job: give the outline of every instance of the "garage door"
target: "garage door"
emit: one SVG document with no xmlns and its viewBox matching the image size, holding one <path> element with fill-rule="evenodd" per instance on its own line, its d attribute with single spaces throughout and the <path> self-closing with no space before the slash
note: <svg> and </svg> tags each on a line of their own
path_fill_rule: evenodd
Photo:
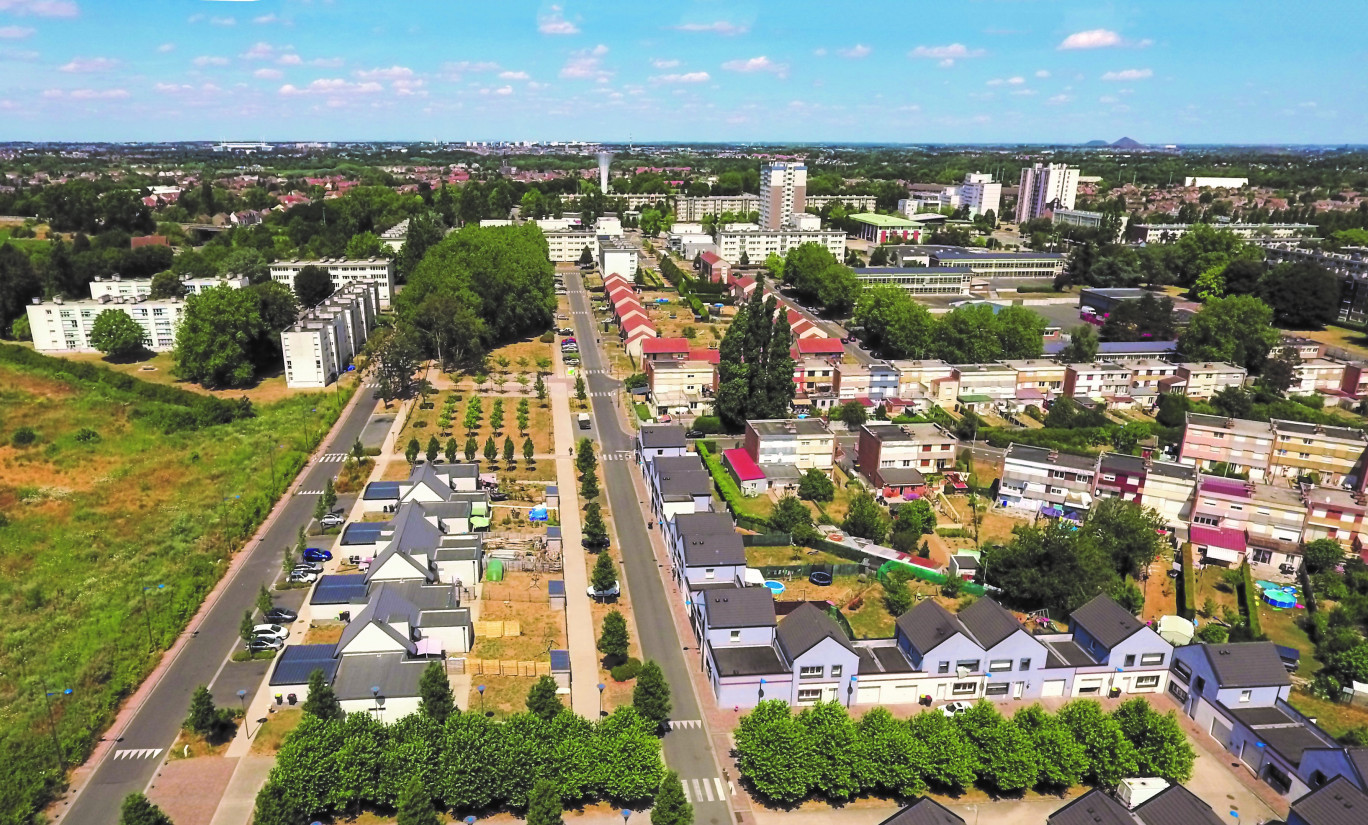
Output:
<svg viewBox="0 0 1368 825">
<path fill-rule="evenodd" d="M 880 700 L 881 686 L 877 685 L 871 686 L 858 685 L 856 700 L 857 704 L 878 704 Z"/>
<path fill-rule="evenodd" d="M 1063 695 L 1065 687 L 1065 680 L 1045 680 L 1042 685 L 1041 697 L 1058 697 Z"/>
<path fill-rule="evenodd" d="M 1220 717 L 1213 719 L 1210 732 L 1213 738 L 1215 738 L 1225 749 L 1229 750 L 1232 731 L 1232 726 Z"/>
</svg>

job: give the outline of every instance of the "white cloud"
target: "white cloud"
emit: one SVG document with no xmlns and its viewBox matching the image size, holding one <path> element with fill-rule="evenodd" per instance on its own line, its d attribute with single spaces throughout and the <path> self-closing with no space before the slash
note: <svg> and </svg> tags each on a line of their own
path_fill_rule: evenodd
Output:
<svg viewBox="0 0 1368 825">
<path fill-rule="evenodd" d="M 335 57 L 331 58 L 315 58 L 309 61 L 309 65 L 324 68 L 336 68 L 341 67 L 344 63 L 344 59 L 340 57 Z"/>
<path fill-rule="evenodd" d="M 1117 32 L 1106 29 L 1095 29 L 1075 33 L 1068 36 L 1056 47 L 1060 50 L 1077 50 L 1102 48 L 1120 46 L 1124 42 Z"/>
<path fill-rule="evenodd" d="M 236 19 L 232 17 L 212 17 L 208 20 L 211 25 L 225 27 L 231 27 L 236 25 Z"/>
<path fill-rule="evenodd" d="M 425 85 L 425 81 L 421 79 L 414 79 L 402 78 L 394 80 L 391 84 L 391 89 L 397 94 L 403 96 L 414 96 L 427 97 L 427 91 L 421 88 Z"/>
<path fill-rule="evenodd" d="M 448 72 L 467 73 L 479 73 L 499 70 L 500 64 L 493 62 L 482 62 L 460 61 L 458 62 L 450 62 L 443 64 L 443 70 Z"/>
<path fill-rule="evenodd" d="M 676 84 L 681 84 L 700 83 L 709 81 L 711 78 L 708 72 L 704 71 L 696 71 L 696 72 L 669 74 L 652 77 L 651 80 L 659 83 Z"/>
<path fill-rule="evenodd" d="M 175 47 L 174 43 L 164 43 L 157 47 L 157 51 L 160 53 L 168 53 L 174 51 Z"/>
<path fill-rule="evenodd" d="M 252 22 L 256 24 L 268 24 L 277 21 L 277 17 L 273 12 L 253 18 Z"/>
<path fill-rule="evenodd" d="M 872 48 L 863 44 L 857 44 L 852 47 L 845 49 L 839 49 L 837 53 L 841 56 L 846 58 L 855 59 L 863 58 L 872 53 Z"/>
<path fill-rule="evenodd" d="M 530 75 L 524 71 L 502 71 L 498 76 L 498 77 L 505 80 L 512 80 L 525 81 L 530 79 Z"/>
<path fill-rule="evenodd" d="M 67 97 L 77 100 L 120 99 L 129 98 L 129 94 L 126 90 L 119 88 L 112 89 L 78 89 L 67 92 L 60 89 L 48 89 L 41 93 L 44 98 L 58 98 Z"/>
<path fill-rule="evenodd" d="M 263 41 L 259 41 L 252 46 L 248 51 L 240 55 L 241 58 L 248 60 L 266 60 L 275 56 L 276 52 L 275 47 L 268 43 Z"/>
<path fill-rule="evenodd" d="M 188 84 L 163 83 L 159 82 L 154 85 L 154 91 L 163 94 L 176 94 L 193 90 L 194 87 Z"/>
<path fill-rule="evenodd" d="M 301 65 L 303 62 L 302 58 L 296 54 L 291 53 L 281 55 L 276 61 L 277 64 L 282 65 Z"/>
<path fill-rule="evenodd" d="M 11 26 L 4 26 L 0 28 L 0 39 L 23 39 L 33 34 L 35 30 L 31 27 Z"/>
<path fill-rule="evenodd" d="M 415 75 L 413 70 L 403 66 L 396 65 L 386 68 L 378 68 L 370 70 L 359 70 L 353 73 L 358 78 L 362 80 L 395 80 L 411 78 Z"/>
<path fill-rule="evenodd" d="M 560 77 L 570 79 L 593 79 L 599 82 L 605 82 L 613 73 L 602 67 L 602 58 L 609 50 L 605 45 L 600 44 L 592 49 L 582 50 L 572 53 L 566 63 L 560 71 Z"/>
<path fill-rule="evenodd" d="M 66 64 L 59 67 L 59 71 L 70 73 L 80 73 L 103 72 L 115 69 L 119 64 L 119 60 L 101 57 L 89 58 L 77 57 Z"/>
<path fill-rule="evenodd" d="M 941 67 L 949 67 L 953 65 L 955 60 L 980 57 L 987 53 L 982 49 L 971 49 L 960 43 L 954 43 L 943 46 L 919 46 L 909 52 L 908 57 L 937 59 Z"/>
<path fill-rule="evenodd" d="M 581 31 L 575 24 L 565 19 L 560 6 L 551 6 L 549 14 L 538 17 L 538 31 L 544 34 L 555 35 L 572 35 L 577 34 Z"/>
<path fill-rule="evenodd" d="M 827 48 L 818 48 L 814 50 L 814 55 L 819 57 L 823 57 L 827 55 Z"/>
<path fill-rule="evenodd" d="M 276 80 L 283 77 L 283 72 L 277 69 L 265 68 L 260 68 L 253 72 L 253 76 L 260 79 Z"/>
<path fill-rule="evenodd" d="M 0 49 L 0 62 L 8 61 L 17 62 L 34 62 L 38 60 L 41 55 L 36 51 L 28 50 Z"/>
<path fill-rule="evenodd" d="M 655 59 L 650 62 L 654 68 L 662 70 L 667 69 L 674 68 L 680 65 L 680 61 L 676 59 Z"/>
<path fill-rule="evenodd" d="M 1025 79 L 1020 76 L 1016 76 L 1009 78 L 994 78 L 986 82 L 986 85 L 990 86 L 1011 85 L 1016 86 L 1025 84 Z"/>
<path fill-rule="evenodd" d="M 744 34 L 749 31 L 749 26 L 742 24 L 734 24 L 728 21 L 717 21 L 709 23 L 687 23 L 671 27 L 676 31 L 700 33 L 713 33 L 725 36 L 734 36 Z"/>
<path fill-rule="evenodd" d="M 1104 104 L 1114 104 L 1119 103 L 1119 99 L 1113 96 L 1105 95 L 1099 98 L 1098 102 Z"/>
<path fill-rule="evenodd" d="M 229 64 L 228 58 L 220 56 L 198 56 L 192 62 L 195 67 L 218 66 L 224 66 Z"/>
<path fill-rule="evenodd" d="M 510 95 L 513 93 L 513 89 L 510 85 L 505 85 L 494 90 L 494 94 L 501 95 Z"/>
<path fill-rule="evenodd" d="M 766 72 L 773 73 L 780 77 L 786 77 L 788 70 L 787 64 L 773 62 L 766 56 L 759 56 L 754 58 L 733 60 L 722 63 L 722 68 L 731 71 L 746 73 Z"/>
<path fill-rule="evenodd" d="M 79 13 L 76 3 L 69 0 L 0 0 L 0 12 L 7 12 L 20 16 L 54 17 L 65 18 L 76 17 Z"/>
<path fill-rule="evenodd" d="M 1058 94 L 1047 99 L 1046 103 L 1050 105 L 1061 105 L 1073 101 L 1073 95 L 1063 94 Z"/>
<path fill-rule="evenodd" d="M 354 83 L 341 78 L 319 79 L 313 81 L 305 87 L 300 88 L 290 84 L 285 84 L 278 90 L 280 95 L 289 96 L 315 94 L 337 95 L 344 94 L 371 94 L 383 91 L 381 84 L 373 81 Z"/>
<path fill-rule="evenodd" d="M 1143 69 L 1129 69 L 1118 71 L 1108 71 L 1100 78 L 1105 81 L 1125 81 L 1146 79 L 1152 77 L 1153 73 L 1148 67 Z"/>
<path fill-rule="evenodd" d="M 1035 72 L 1035 77 L 1040 78 L 1049 78 L 1052 74 L 1047 70 L 1042 69 Z"/>
</svg>

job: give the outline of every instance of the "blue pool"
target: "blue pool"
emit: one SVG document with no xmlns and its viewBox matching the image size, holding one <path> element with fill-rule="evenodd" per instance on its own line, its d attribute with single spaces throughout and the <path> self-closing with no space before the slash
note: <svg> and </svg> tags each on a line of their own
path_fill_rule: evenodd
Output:
<svg viewBox="0 0 1368 825">
<path fill-rule="evenodd" d="M 786 586 L 781 582 L 773 580 L 766 580 L 764 583 L 765 587 L 771 590 L 772 594 L 776 596 L 781 595 L 786 590 Z"/>
</svg>

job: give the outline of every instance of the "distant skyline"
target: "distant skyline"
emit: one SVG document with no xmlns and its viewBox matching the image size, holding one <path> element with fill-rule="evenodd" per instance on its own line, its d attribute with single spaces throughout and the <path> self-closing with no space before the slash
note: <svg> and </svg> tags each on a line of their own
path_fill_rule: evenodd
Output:
<svg viewBox="0 0 1368 825">
<path fill-rule="evenodd" d="M 1339 0 L 1294 4 L 1264 0 L 1078 2 L 1074 0 L 969 0 L 932 4 L 878 0 L 846 3 L 697 1 L 654 5 L 606 0 L 576 3 L 316 0 L 0 0 L 0 140 L 444 140 L 761 141 L 930 143 L 1076 143 L 1129 136 L 1143 143 L 1363 144 L 1368 133 L 1368 50 L 1359 33 L 1363 4 Z"/>
</svg>

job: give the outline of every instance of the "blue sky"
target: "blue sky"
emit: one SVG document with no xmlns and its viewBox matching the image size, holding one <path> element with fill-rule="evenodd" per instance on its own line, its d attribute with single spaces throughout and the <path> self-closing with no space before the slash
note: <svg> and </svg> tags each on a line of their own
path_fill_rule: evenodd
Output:
<svg viewBox="0 0 1368 825">
<path fill-rule="evenodd" d="M 848 0 L 842 3 L 799 0 L 532 3 L 519 0 L 0 0 L 0 139 L 141 140 L 220 139 L 311 140 L 591 140 L 1044 141 L 1075 142 L 1131 136 L 1143 142 L 1368 143 L 1368 47 L 1360 36 L 1367 13 L 1361 0 L 1224 0 L 1121 2 L 1062 0 Z"/>
</svg>

